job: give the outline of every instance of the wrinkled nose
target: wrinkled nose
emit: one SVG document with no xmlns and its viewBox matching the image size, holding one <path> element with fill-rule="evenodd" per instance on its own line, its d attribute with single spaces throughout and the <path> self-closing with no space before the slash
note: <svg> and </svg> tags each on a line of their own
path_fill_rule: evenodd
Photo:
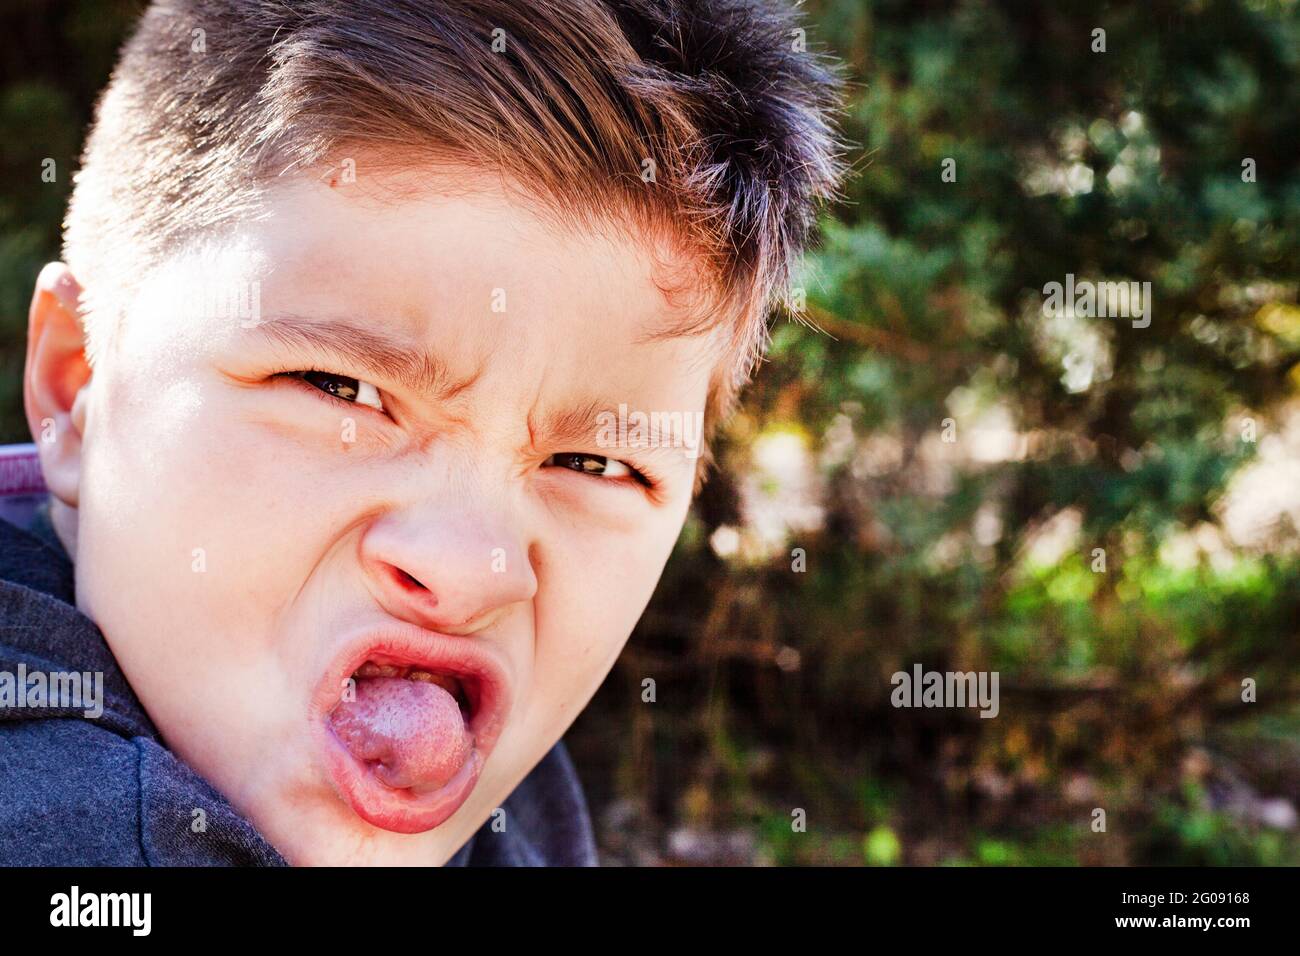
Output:
<svg viewBox="0 0 1300 956">
<path fill-rule="evenodd" d="M 504 518 L 485 507 L 466 507 L 462 502 L 457 508 L 440 507 L 391 512 L 374 521 L 362 539 L 362 559 L 373 590 L 388 614 L 419 626 L 446 633 L 465 633 L 483 628 L 511 606 L 534 598 L 538 584 L 524 543 Z"/>
</svg>

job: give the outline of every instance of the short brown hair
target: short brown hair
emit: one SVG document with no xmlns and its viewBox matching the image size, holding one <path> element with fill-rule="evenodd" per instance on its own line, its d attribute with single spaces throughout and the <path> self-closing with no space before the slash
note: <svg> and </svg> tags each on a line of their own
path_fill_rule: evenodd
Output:
<svg viewBox="0 0 1300 956">
<path fill-rule="evenodd" d="M 670 230 L 702 265 L 712 293 L 699 328 L 725 314 L 732 323 L 729 360 L 715 378 L 710 419 L 725 409 L 766 348 L 768 312 L 786 296 L 790 268 L 809 238 L 818 202 L 833 195 L 842 166 L 831 117 L 838 104 L 838 77 L 824 58 L 807 50 L 794 11 L 777 0 L 268 0 L 157 0 L 144 13 L 99 103 L 66 218 L 64 256 L 87 289 L 87 353 L 92 365 L 103 344 L 96 311 L 118 314 L 122 297 L 154 263 L 204 231 L 257 213 L 260 189 L 286 171 L 326 167 L 352 146 L 417 163 L 421 155 L 501 172 L 565 218 L 614 214 Z"/>
</svg>

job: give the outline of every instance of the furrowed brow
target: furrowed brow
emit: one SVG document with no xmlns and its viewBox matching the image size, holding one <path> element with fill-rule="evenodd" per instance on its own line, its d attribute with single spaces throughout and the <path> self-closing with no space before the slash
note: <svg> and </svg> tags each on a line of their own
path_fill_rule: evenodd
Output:
<svg viewBox="0 0 1300 956">
<path fill-rule="evenodd" d="M 535 444 L 539 438 L 555 445 L 583 447 L 590 446 L 595 442 L 598 426 L 597 417 L 602 407 L 597 402 L 590 402 L 583 405 L 563 411 L 552 412 L 545 415 L 539 424 L 535 425 L 530 415 L 529 430 Z"/>
<path fill-rule="evenodd" d="M 617 428 L 620 406 L 598 401 L 591 401 L 570 409 L 545 415 L 536 427 L 530 419 L 530 433 L 535 443 L 539 438 L 556 446 L 588 447 L 593 445 L 604 421 L 612 421 Z M 685 447 L 684 437 L 678 429 L 679 421 L 686 413 L 677 414 L 658 412 L 645 415 L 645 424 L 638 429 L 635 419 L 627 421 L 635 414 L 634 410 L 624 409 L 628 432 L 638 431 L 645 440 L 645 445 L 633 443 L 622 447 L 626 450 L 661 452 Z M 617 451 L 611 450 L 611 457 L 617 457 Z M 602 421 L 601 415 L 612 416 Z"/>
<path fill-rule="evenodd" d="M 473 385 L 473 380 L 457 382 L 451 378 L 444 363 L 429 350 L 363 326 L 342 320 L 312 319 L 292 314 L 276 314 L 262 319 L 250 328 L 272 341 L 293 348 L 304 348 L 333 359 L 341 359 L 351 368 L 364 369 L 416 393 L 447 399 Z"/>
</svg>

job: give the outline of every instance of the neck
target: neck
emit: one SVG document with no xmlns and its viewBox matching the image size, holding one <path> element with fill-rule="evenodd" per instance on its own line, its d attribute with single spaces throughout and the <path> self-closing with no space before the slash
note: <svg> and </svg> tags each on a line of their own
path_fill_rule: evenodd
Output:
<svg viewBox="0 0 1300 956">
<path fill-rule="evenodd" d="M 77 535 L 78 517 L 76 509 L 57 499 L 52 499 L 50 506 L 50 522 L 75 567 L 77 560 Z"/>
</svg>

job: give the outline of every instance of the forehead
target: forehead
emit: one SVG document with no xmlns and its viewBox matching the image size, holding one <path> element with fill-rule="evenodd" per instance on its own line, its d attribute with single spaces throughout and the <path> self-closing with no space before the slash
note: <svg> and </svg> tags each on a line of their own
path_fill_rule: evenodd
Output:
<svg viewBox="0 0 1300 956">
<path fill-rule="evenodd" d="M 391 174 L 378 185 L 298 182 L 275 189 L 269 195 L 268 216 L 254 229 L 254 237 L 279 280 L 315 286 L 333 300 L 364 288 L 367 299 L 391 311 L 412 312 L 437 304 L 440 311 L 464 315 L 543 315 L 554 322 L 590 303 L 620 302 L 605 325 L 652 333 L 660 324 L 684 317 L 673 314 L 682 307 L 662 294 L 666 276 L 690 266 L 678 260 L 664 263 L 655 247 L 609 221 L 597 221 L 589 228 L 570 228 L 541 213 L 523 194 L 476 180 L 472 189 L 441 173 Z"/>
<path fill-rule="evenodd" d="M 721 359 L 721 342 L 717 330 L 685 335 L 667 333 L 699 325 L 695 296 L 679 294 L 692 280 L 694 263 L 666 246 L 609 219 L 569 225 L 544 212 L 526 193 L 481 175 L 469 177 L 437 169 L 422 169 L 345 183 L 303 178 L 269 188 L 262 215 L 173 263 L 172 278 L 186 288 L 182 299 L 211 314 L 210 303 L 256 298 L 264 312 L 365 325 L 401 341 L 430 345 L 457 376 L 478 375 L 485 364 L 502 362 L 572 380 L 618 377 L 628 390 L 697 392 Z M 233 316 L 209 315 L 186 322 L 195 337 L 211 341 L 240 334 Z"/>
</svg>

